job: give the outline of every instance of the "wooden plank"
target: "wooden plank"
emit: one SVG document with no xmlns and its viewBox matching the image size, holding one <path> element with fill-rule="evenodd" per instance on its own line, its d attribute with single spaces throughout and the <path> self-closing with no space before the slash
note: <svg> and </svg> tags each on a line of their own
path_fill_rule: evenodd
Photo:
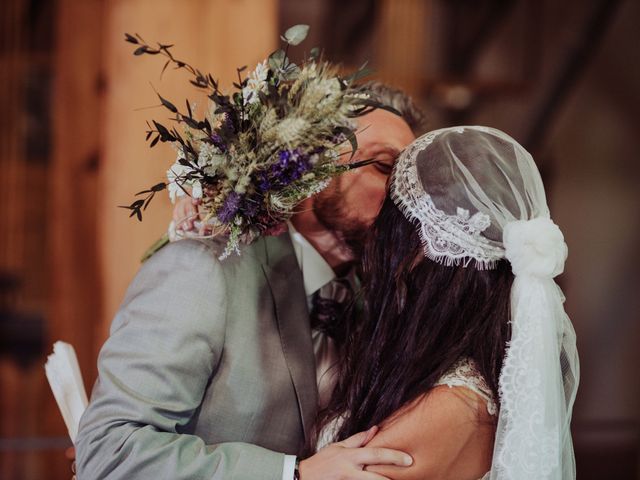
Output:
<svg viewBox="0 0 640 480">
<path fill-rule="evenodd" d="M 49 214 L 50 306 L 48 345 L 59 338 L 75 345 L 85 379 L 91 380 L 95 377 L 96 339 L 95 335 L 101 314 L 101 296 L 98 266 L 98 222 L 100 146 L 102 136 L 101 113 L 102 97 L 101 84 L 103 60 L 102 51 L 105 1 L 101 0 L 58 0 L 57 5 L 57 26 L 53 104 L 53 156 L 50 174 L 51 201 L 48 207 Z M 42 423 L 42 435 L 60 437 L 68 435 L 40 367 L 40 383 L 30 387 L 40 398 L 40 412 L 32 412 Z M 70 467 L 61 449 L 37 455 L 47 467 L 31 478 L 70 478 Z"/>
<path fill-rule="evenodd" d="M 396 86 L 413 95 L 421 94 L 422 82 L 425 76 L 425 71 L 431 63 L 428 56 L 430 46 L 429 42 L 433 34 L 429 29 L 433 7 L 432 0 L 382 0 L 380 4 L 379 23 L 377 27 L 376 42 L 377 46 L 376 65 L 382 80 Z"/>
</svg>

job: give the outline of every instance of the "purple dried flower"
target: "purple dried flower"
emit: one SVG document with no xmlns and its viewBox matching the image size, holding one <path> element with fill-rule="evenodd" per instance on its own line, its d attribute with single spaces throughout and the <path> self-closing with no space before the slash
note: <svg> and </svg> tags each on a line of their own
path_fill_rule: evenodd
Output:
<svg viewBox="0 0 640 480">
<path fill-rule="evenodd" d="M 345 142 L 347 139 L 346 135 L 343 133 L 339 133 L 335 135 L 334 135 L 332 139 L 331 140 L 333 144 L 338 145 Z"/>
<path fill-rule="evenodd" d="M 227 146 L 223 138 L 218 134 L 214 132 L 210 136 L 210 138 L 214 146 L 216 147 L 224 153 L 227 152 Z"/>
<path fill-rule="evenodd" d="M 304 153 L 300 147 L 293 150 L 282 150 L 278 152 L 277 161 L 271 165 L 269 169 L 259 172 L 256 177 L 256 182 L 257 190 L 262 193 L 269 191 L 277 191 L 300 179 L 304 174 L 313 168 L 309 155 Z"/>
<path fill-rule="evenodd" d="M 301 157 L 300 158 L 296 166 L 297 171 L 302 175 L 311 169 L 312 169 L 312 166 L 309 155 L 305 155 Z"/>
<path fill-rule="evenodd" d="M 283 171 L 285 169 L 278 163 L 276 163 L 272 165 L 270 169 L 272 174 L 276 175 Z"/>
<path fill-rule="evenodd" d="M 282 172 L 282 173 L 278 178 L 278 183 L 281 188 L 283 188 L 289 185 L 294 180 L 289 172 Z"/>
<path fill-rule="evenodd" d="M 224 116 L 223 125 L 223 129 L 230 134 L 234 134 L 235 130 L 233 122 L 229 113 L 226 113 Z"/>
<path fill-rule="evenodd" d="M 242 210 L 246 217 L 251 218 L 256 216 L 259 211 L 260 207 L 262 203 L 262 196 L 253 196 L 245 199 L 242 206 Z"/>
<path fill-rule="evenodd" d="M 292 152 L 288 150 L 283 150 L 279 152 L 279 161 L 278 165 L 283 168 L 287 166 L 292 155 Z"/>
<path fill-rule="evenodd" d="M 265 192 L 271 189 L 272 185 L 267 173 L 268 172 L 262 171 L 258 174 L 257 178 L 258 184 L 257 182 L 257 187 L 260 192 Z"/>
<path fill-rule="evenodd" d="M 232 191 L 227 197 L 224 202 L 221 208 L 218 210 L 217 215 L 218 219 L 223 223 L 230 223 L 235 217 L 239 210 L 242 198 L 241 195 L 234 191 Z"/>
</svg>

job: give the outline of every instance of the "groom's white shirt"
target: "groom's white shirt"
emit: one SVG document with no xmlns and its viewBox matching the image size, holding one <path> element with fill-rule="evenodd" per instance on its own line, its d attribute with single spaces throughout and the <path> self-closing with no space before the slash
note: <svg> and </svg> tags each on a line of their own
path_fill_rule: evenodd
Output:
<svg viewBox="0 0 640 480">
<path fill-rule="evenodd" d="M 295 229 L 291 223 L 288 223 L 289 231 L 292 241 L 296 258 L 302 272 L 305 292 L 310 305 L 311 296 L 318 290 L 336 277 L 334 271 L 324 259 L 311 244 L 307 241 L 305 237 Z"/>
<path fill-rule="evenodd" d="M 291 223 L 288 223 L 289 231 L 292 241 L 296 258 L 303 276 L 304 287 L 307 298 L 307 303 L 310 309 L 313 294 L 336 277 L 334 271 L 319 253 L 305 238 L 301 233 L 297 232 Z M 313 350 L 316 362 L 316 375 L 319 403 L 322 406 L 326 405 L 333 389 L 334 383 L 333 375 L 325 375 L 334 363 L 336 356 L 335 348 L 331 340 L 317 331 L 312 331 Z M 282 480 L 293 480 L 296 456 L 286 454 L 285 459 Z"/>
</svg>

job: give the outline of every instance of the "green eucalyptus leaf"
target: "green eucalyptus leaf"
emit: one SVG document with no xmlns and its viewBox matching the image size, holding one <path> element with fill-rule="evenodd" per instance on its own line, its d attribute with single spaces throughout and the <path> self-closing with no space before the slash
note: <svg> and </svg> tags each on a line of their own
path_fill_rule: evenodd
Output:
<svg viewBox="0 0 640 480">
<path fill-rule="evenodd" d="M 288 81 L 293 80 L 294 80 L 299 76 L 300 72 L 300 68 L 296 65 L 292 63 L 289 63 L 286 68 L 282 69 L 282 74 L 284 79 Z"/>
<path fill-rule="evenodd" d="M 271 69 L 275 71 L 279 70 L 283 64 L 286 57 L 284 50 L 280 49 L 274 52 L 269 56 L 268 60 L 268 64 Z"/>
<path fill-rule="evenodd" d="M 309 29 L 309 25 L 300 24 L 289 28 L 284 34 L 284 40 L 290 45 L 295 46 L 300 44 L 307 37 Z"/>
<path fill-rule="evenodd" d="M 344 79 L 346 83 L 350 84 L 370 75 L 375 71 L 366 64 L 369 62 L 365 62 L 359 69 Z"/>
</svg>

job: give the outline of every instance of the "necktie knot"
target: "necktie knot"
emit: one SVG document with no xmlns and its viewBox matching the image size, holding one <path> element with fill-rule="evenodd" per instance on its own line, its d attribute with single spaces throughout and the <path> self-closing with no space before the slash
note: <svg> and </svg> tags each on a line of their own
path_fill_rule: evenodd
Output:
<svg viewBox="0 0 640 480">
<path fill-rule="evenodd" d="M 352 279 L 348 277 L 336 278 L 327 283 L 313 294 L 310 317 L 312 329 L 320 330 L 329 336 L 335 339 L 342 326 L 343 318 L 353 299 L 354 295 L 354 289 L 352 285 Z"/>
</svg>

